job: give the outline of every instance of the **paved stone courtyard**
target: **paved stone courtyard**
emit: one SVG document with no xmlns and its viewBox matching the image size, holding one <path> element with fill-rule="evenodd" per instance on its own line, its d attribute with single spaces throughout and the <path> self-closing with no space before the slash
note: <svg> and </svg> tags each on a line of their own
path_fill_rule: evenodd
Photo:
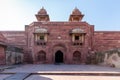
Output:
<svg viewBox="0 0 120 80">
<path fill-rule="evenodd" d="M 1 71 L 0 76 L 0 80 L 81 80 L 79 79 L 84 80 L 89 80 L 87 79 L 92 80 L 118 80 L 118 79 L 120 80 L 120 69 L 118 68 L 114 68 L 102 66 L 90 65 L 72 65 L 58 64 L 54 65 L 56 64 L 44 64 L 40 65 L 36 64 L 26 64 L 28 65 L 23 65 L 15 66 L 8 68 L 10 67 L 5 68 L 5 70 L 3 71 Z M 0 67 L 3 68 L 5 67 Z"/>
</svg>

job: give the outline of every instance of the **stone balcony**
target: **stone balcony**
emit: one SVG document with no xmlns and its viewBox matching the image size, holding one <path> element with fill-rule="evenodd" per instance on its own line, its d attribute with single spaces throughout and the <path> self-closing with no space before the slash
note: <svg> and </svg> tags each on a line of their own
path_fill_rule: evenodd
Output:
<svg viewBox="0 0 120 80">
<path fill-rule="evenodd" d="M 83 42 L 79 40 L 75 40 L 75 41 L 71 43 L 74 45 L 83 45 Z"/>
<path fill-rule="evenodd" d="M 44 40 L 38 40 L 34 42 L 36 43 L 34 44 L 39 45 L 46 45 L 47 42 Z"/>
</svg>

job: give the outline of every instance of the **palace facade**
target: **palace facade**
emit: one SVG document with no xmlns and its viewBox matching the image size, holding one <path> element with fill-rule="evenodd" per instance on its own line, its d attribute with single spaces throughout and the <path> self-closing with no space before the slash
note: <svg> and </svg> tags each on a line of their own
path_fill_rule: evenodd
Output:
<svg viewBox="0 0 120 80">
<path fill-rule="evenodd" d="M 27 63 L 44 64 L 42 63 L 51 64 L 56 63 L 75 64 L 85 64 L 90 56 L 90 55 L 94 55 L 95 52 L 103 51 L 115 48 L 120 48 L 120 31 L 94 31 L 94 25 L 91 25 L 85 21 L 81 21 L 84 16 L 79 10 L 80 9 L 75 8 L 72 12 L 69 17 L 69 19 L 67 22 L 51 21 L 47 12 L 43 7 L 42 9 L 40 9 L 36 15 L 37 21 L 30 23 L 32 24 L 26 25 L 25 26 L 25 31 L 0 31 L 0 56 L 0 64 L 12 64 L 23 63 Z"/>
</svg>

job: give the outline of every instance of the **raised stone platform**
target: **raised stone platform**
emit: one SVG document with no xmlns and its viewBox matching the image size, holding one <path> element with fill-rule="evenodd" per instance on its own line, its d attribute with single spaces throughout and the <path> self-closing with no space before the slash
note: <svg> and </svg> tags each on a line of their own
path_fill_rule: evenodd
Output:
<svg viewBox="0 0 120 80">
<path fill-rule="evenodd" d="M 64 72 L 73 72 L 76 73 L 74 72 L 87 73 L 85 72 L 90 73 L 120 73 L 120 69 L 119 68 L 115 68 L 103 66 L 91 65 L 69 65 L 63 64 L 59 65 L 49 64 L 29 64 L 25 65 L 19 66 L 12 68 L 12 66 L 9 70 L 9 68 L 4 70 L 2 73 L 41 73 L 50 72 L 48 73 L 61 72 L 59 73 Z"/>
<path fill-rule="evenodd" d="M 80 76 L 78 77 L 83 76 L 97 76 L 95 77 L 102 76 L 106 76 L 111 77 L 111 76 L 115 77 L 119 77 L 120 79 L 119 75 L 120 77 L 120 69 L 116 68 L 102 66 L 90 65 L 69 65 L 61 64 L 61 65 L 41 64 L 37 65 L 33 64 L 28 64 L 30 65 L 25 65 L 19 66 L 12 68 L 8 69 L 10 68 L 5 69 L 4 71 L 0 73 L 0 75 L 12 75 L 3 79 L 6 80 L 22 80 L 27 79 L 27 80 L 30 78 L 28 77 L 35 76 L 45 75 L 48 76 L 46 75 L 53 76 Z"/>
</svg>

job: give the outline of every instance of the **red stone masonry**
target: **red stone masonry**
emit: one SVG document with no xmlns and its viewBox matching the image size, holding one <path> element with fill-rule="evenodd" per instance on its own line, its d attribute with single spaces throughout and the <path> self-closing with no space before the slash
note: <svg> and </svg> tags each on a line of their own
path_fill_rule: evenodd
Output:
<svg viewBox="0 0 120 80">
<path fill-rule="evenodd" d="M 5 57 L 6 59 L 5 54 L 6 44 L 5 43 L 6 39 L 0 32 L 0 65 L 4 65 L 6 62 L 5 61 Z"/>
<path fill-rule="evenodd" d="M 22 46 L 22 47 L 27 45 L 26 38 L 27 38 L 25 32 L 26 31 L 1 31 L 1 32 L 3 35 L 7 40 L 7 42 L 6 43 L 10 45 L 17 45 L 15 46 L 19 45 L 17 46 Z"/>
<path fill-rule="evenodd" d="M 120 31 L 95 31 L 94 36 L 94 49 L 97 51 L 103 51 L 112 49 L 116 48 L 120 48 Z"/>
<path fill-rule="evenodd" d="M 92 45 L 93 33 L 93 29 L 94 27 L 85 22 L 34 22 L 33 25 L 27 26 L 28 28 L 26 30 L 28 34 L 27 33 L 28 37 L 28 47 L 32 52 L 34 62 L 36 62 L 37 56 L 40 50 L 41 51 L 45 51 L 46 53 L 47 61 L 45 61 L 49 63 L 53 63 L 55 62 L 54 57 L 55 57 L 55 53 L 59 50 L 63 52 L 64 56 L 64 63 L 74 63 L 72 59 L 73 59 L 73 54 L 76 50 L 77 51 L 81 52 L 81 57 L 82 55 L 81 59 L 82 58 L 80 63 L 85 63 L 86 57 L 89 51 L 89 49 L 92 50 L 92 47 L 93 43 Z M 34 36 L 33 34 L 36 28 L 43 28 L 47 29 L 49 33 L 48 36 L 48 40 L 46 44 L 46 46 L 39 46 L 34 43 L 35 42 L 34 40 Z M 72 29 L 76 29 L 77 28 L 83 29 L 86 33 L 85 39 L 85 43 L 81 46 L 80 45 L 78 46 L 74 46 L 72 43 L 72 38 L 70 34 L 70 32 Z M 58 38 L 60 35 L 61 39 Z"/>
</svg>

